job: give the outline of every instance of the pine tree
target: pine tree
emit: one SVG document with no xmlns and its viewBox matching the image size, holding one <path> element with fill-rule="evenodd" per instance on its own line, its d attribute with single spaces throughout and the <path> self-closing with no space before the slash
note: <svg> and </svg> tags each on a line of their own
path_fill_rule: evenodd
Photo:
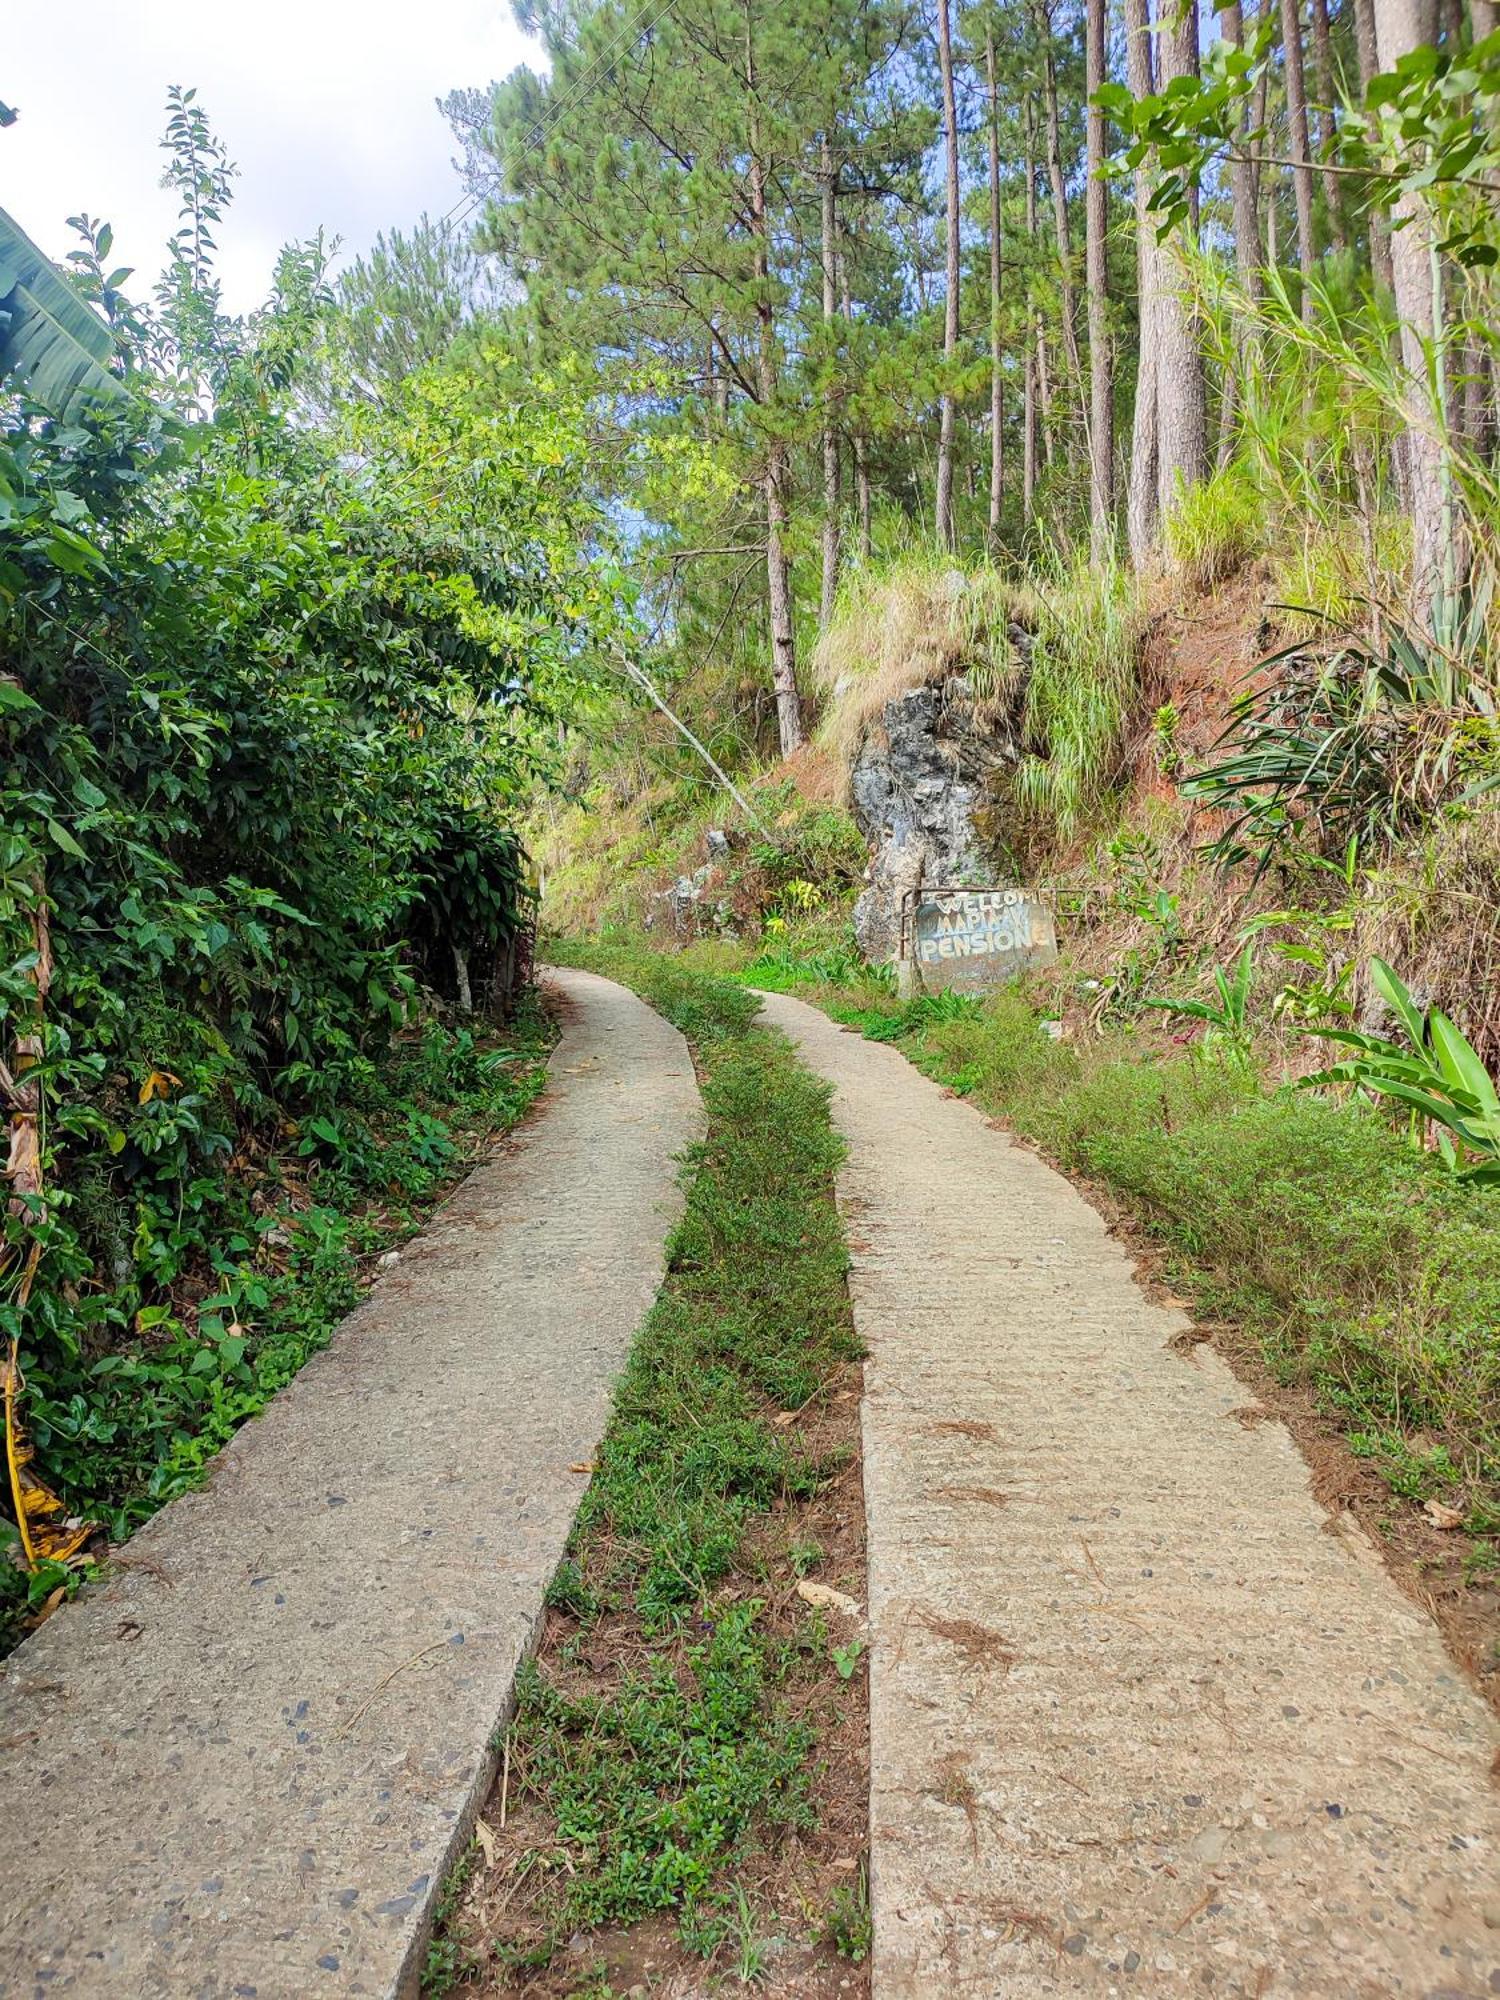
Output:
<svg viewBox="0 0 1500 2000">
<path fill-rule="evenodd" d="M 1108 222 L 1108 192 L 1104 177 L 1104 115 L 1094 96 L 1105 81 L 1106 0 L 1088 0 L 1086 86 L 1089 103 L 1087 118 L 1086 277 L 1091 390 L 1089 442 L 1092 543 L 1095 555 L 1103 560 L 1112 550 L 1114 535 L 1113 363 L 1108 318 L 1108 283 L 1106 249 Z"/>
<path fill-rule="evenodd" d="M 941 84 L 944 155 L 946 284 L 944 307 L 943 357 L 944 373 L 940 399 L 940 423 L 936 484 L 936 532 L 940 545 L 952 549 L 956 542 L 953 507 L 955 396 L 951 378 L 958 347 L 960 298 L 960 222 L 958 136 L 949 0 L 936 0 L 938 52 Z"/>
</svg>

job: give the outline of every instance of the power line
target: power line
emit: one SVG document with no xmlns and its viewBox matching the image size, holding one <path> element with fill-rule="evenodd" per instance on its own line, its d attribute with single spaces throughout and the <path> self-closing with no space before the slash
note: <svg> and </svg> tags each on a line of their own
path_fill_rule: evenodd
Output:
<svg viewBox="0 0 1500 2000">
<path fill-rule="evenodd" d="M 655 0 L 646 0 L 638 12 L 574 81 L 559 102 L 546 107 L 543 115 L 531 129 L 518 157 L 524 158 L 543 144 L 569 110 L 575 107 L 599 75 L 618 58 L 627 45 L 632 45 L 659 23 L 671 9 L 675 0 L 666 0 L 646 19 Z M 467 213 L 485 199 L 484 195 L 470 192 L 463 196 L 442 219 L 443 223 L 466 219 Z"/>
<path fill-rule="evenodd" d="M 439 227 L 452 223 L 456 226 L 467 218 L 468 212 L 479 204 L 481 197 L 472 193 L 463 196 L 441 219 Z"/>
<path fill-rule="evenodd" d="M 675 0 L 664 0 L 648 22 L 644 19 L 653 2 L 646 0 L 636 16 L 572 84 L 562 100 L 547 109 L 546 114 L 533 128 L 522 151 L 523 157 L 543 142 L 565 113 L 579 101 L 597 74 L 614 62 L 627 44 L 632 44 L 659 22 L 670 10 Z"/>
</svg>

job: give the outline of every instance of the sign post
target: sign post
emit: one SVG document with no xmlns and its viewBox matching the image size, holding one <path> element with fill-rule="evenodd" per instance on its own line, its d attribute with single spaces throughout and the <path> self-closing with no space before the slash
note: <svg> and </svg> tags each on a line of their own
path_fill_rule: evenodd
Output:
<svg viewBox="0 0 1500 2000">
<path fill-rule="evenodd" d="M 1024 972 L 1054 963 L 1058 957 L 1054 919 L 1049 904 L 1019 888 L 969 889 L 921 888 L 906 892 L 901 901 L 898 981 L 902 990 L 986 990 Z"/>
</svg>

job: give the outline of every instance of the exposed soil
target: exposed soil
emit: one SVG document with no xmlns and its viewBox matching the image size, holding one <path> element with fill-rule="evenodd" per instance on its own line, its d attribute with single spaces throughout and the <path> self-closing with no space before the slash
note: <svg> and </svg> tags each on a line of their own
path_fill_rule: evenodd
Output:
<svg viewBox="0 0 1500 2000">
<path fill-rule="evenodd" d="M 815 1579 L 865 1603 L 865 1530 L 860 1443 L 861 1366 L 853 1363 L 838 1373 L 807 1407 L 773 1419 L 817 1459 L 841 1458 L 841 1468 L 810 1501 L 782 1503 L 752 1528 L 738 1578 L 718 1599 L 755 1598 L 764 1603 L 758 1629 L 770 1639 L 799 1647 L 808 1669 L 784 1690 L 791 1709 L 816 1727 L 819 1750 L 811 1785 L 816 1824 L 810 1833 L 766 1828 L 732 1879 L 753 1912 L 753 1938 L 764 1958 L 753 1991 L 794 2000 L 860 2000 L 869 1993 L 869 1968 L 840 1955 L 826 1928 L 831 1908 L 863 1906 L 867 1863 L 869 1764 L 867 1671 L 862 1653 L 849 1680 L 840 1679 L 825 1644 L 814 1645 L 811 1612 L 786 1557 L 789 1546 L 815 1540 L 824 1552 Z M 558 1866 L 567 1866 L 546 1801 L 528 1793 L 524 1767 L 507 1757 L 480 1818 L 478 1859 L 448 1924 L 448 1935 L 477 1956 L 502 1943 L 511 1957 L 544 1940 L 548 1902 Z M 460 1990 L 563 2000 L 602 1978 L 616 1994 L 650 1994 L 668 2000 L 741 1989 L 738 1939 L 727 1940 L 708 1961 L 683 1945 L 671 1914 L 630 1925 L 576 1933 L 544 1968 L 513 1970 L 494 1961 L 467 1976 Z M 585 1633 L 571 1613 L 548 1609 L 537 1658 L 548 1679 L 570 1694 L 606 1694 L 661 1647 L 647 1641 L 633 1610 L 604 1614 Z M 842 1644 L 849 1621 L 828 1612 L 829 1637 Z"/>
<path fill-rule="evenodd" d="M 1142 659 L 1142 690 L 1151 709 L 1170 700 L 1178 712 L 1177 743 L 1190 764 L 1206 754 L 1229 718 L 1232 696 L 1256 662 L 1276 641 L 1265 607 L 1267 580 L 1257 567 L 1240 574 L 1197 603 L 1191 615 L 1179 607 L 1160 613 L 1152 623 Z M 1148 734 L 1139 746 L 1137 777 L 1146 789 L 1172 794 L 1171 782 L 1157 777 Z"/>
</svg>

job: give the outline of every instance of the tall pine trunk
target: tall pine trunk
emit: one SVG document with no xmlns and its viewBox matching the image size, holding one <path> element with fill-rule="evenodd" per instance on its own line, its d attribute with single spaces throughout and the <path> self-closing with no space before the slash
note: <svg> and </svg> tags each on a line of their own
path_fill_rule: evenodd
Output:
<svg viewBox="0 0 1500 2000">
<path fill-rule="evenodd" d="M 1285 83 L 1290 153 L 1294 162 L 1292 172 L 1297 222 L 1298 259 L 1302 282 L 1302 319 L 1309 322 L 1312 316 L 1311 279 L 1314 271 L 1313 184 L 1303 62 L 1302 32 L 1299 0 L 1281 0 Z"/>
<path fill-rule="evenodd" d="M 1353 0 L 1356 51 L 1362 95 L 1381 67 L 1377 47 L 1374 0 Z M 1371 269 L 1377 287 L 1389 296 L 1394 288 L 1390 224 L 1382 212 L 1372 211 L 1369 222 L 1369 241 Z"/>
<path fill-rule="evenodd" d="M 1059 272 L 1060 313 L 1063 351 L 1072 380 L 1071 393 L 1077 398 L 1081 429 L 1086 438 L 1089 431 L 1089 408 L 1077 338 L 1077 320 L 1070 221 L 1061 151 L 1059 102 L 1051 20 L 1046 0 L 1034 0 L 1033 15 L 1044 53 L 1042 71 L 1047 171 L 1052 201 L 1055 241 Z"/>
<path fill-rule="evenodd" d="M 1043 461 L 1048 468 L 1052 466 L 1054 454 L 1053 394 L 1046 327 L 1043 315 L 1038 310 L 1035 320 L 1036 371 L 1040 437 Z"/>
<path fill-rule="evenodd" d="M 1437 255 L 1429 210 L 1420 193 L 1407 192 L 1397 202 L 1391 240 L 1393 287 L 1400 322 L 1401 358 L 1409 389 L 1409 417 L 1404 439 L 1407 498 L 1413 529 L 1412 598 L 1416 616 L 1426 619 L 1443 584 L 1451 553 L 1451 527 L 1445 490 L 1445 441 L 1427 391 L 1427 345 L 1438 333 L 1435 274 Z M 1381 71 L 1390 71 L 1403 56 L 1435 40 L 1437 21 L 1433 0 L 1375 0 L 1376 45 Z"/>
<path fill-rule="evenodd" d="M 1105 80 L 1106 0 L 1088 0 L 1086 30 L 1086 92 L 1088 101 L 1086 133 L 1087 183 L 1085 202 L 1085 268 L 1087 296 L 1090 373 L 1090 474 L 1092 546 L 1096 559 L 1108 557 L 1114 546 L 1114 513 L 1113 357 L 1109 330 L 1106 249 L 1109 197 L 1104 176 L 1104 117 L 1092 99 Z"/>
<path fill-rule="evenodd" d="M 1466 414 L 1466 432 L 1471 443 L 1488 457 L 1492 454 L 1500 428 L 1500 413 L 1496 407 L 1500 386 L 1493 358 L 1487 348 L 1476 351 L 1471 349 L 1469 391 L 1474 403 Z M 1500 26 L 1500 7 L 1495 0 L 1470 0 L 1470 29 L 1473 44 L 1485 40 Z M 1500 108 L 1491 97 L 1484 114 L 1489 119 L 1492 133 L 1500 133 Z M 1500 196 L 1490 195 L 1491 204 L 1500 210 Z"/>
<path fill-rule="evenodd" d="M 986 70 L 989 100 L 988 143 L 988 173 L 990 252 L 991 453 L 990 458 L 989 525 L 992 540 L 997 540 L 1002 517 L 1004 484 L 1003 393 L 1001 326 L 1002 248 L 1002 217 L 999 162 L 998 97 L 993 27 L 986 29 Z"/>
<path fill-rule="evenodd" d="M 1251 106 L 1247 103 L 1241 110 L 1237 130 L 1236 156 L 1230 168 L 1235 265 L 1239 284 L 1250 299 L 1260 298 L 1262 250 L 1256 200 L 1257 191 L 1254 166 L 1247 156 L 1251 145 Z M 1220 21 L 1226 40 L 1241 49 L 1245 41 L 1243 8 L 1239 0 L 1232 0 L 1221 10 Z"/>
<path fill-rule="evenodd" d="M 1152 166 L 1148 159 L 1135 170 L 1134 187 L 1138 307 L 1138 359 L 1127 500 L 1127 539 L 1132 561 L 1138 569 L 1145 566 L 1154 551 L 1158 513 L 1159 453 L 1157 372 L 1158 363 L 1157 304 L 1161 251 L 1148 205 L 1152 190 Z M 1155 74 L 1149 0 L 1124 0 L 1128 88 L 1138 101 L 1155 93 Z"/>
<path fill-rule="evenodd" d="M 822 429 L 823 489 L 822 568 L 820 602 L 820 630 L 826 630 L 832 621 L 839 572 L 841 525 L 841 473 L 837 416 L 838 394 L 837 375 L 831 364 L 823 400 Z M 823 321 L 830 338 L 838 315 L 837 286 L 837 177 L 827 136 L 823 137 L 821 153 L 821 245 Z"/>
<path fill-rule="evenodd" d="M 1157 286 L 1154 308 L 1157 358 L 1158 505 L 1162 518 L 1170 518 L 1186 489 L 1202 481 L 1208 469 L 1205 364 L 1187 298 L 1189 273 L 1178 242 L 1174 237 L 1159 247 L 1155 262 Z M 1161 37 L 1161 83 L 1164 90 L 1176 79 L 1198 75 L 1198 24 L 1194 6 L 1183 12 L 1169 11 Z"/>
<path fill-rule="evenodd" d="M 956 412 L 951 376 L 956 356 L 959 329 L 960 227 L 958 141 L 950 23 L 949 0 L 936 0 L 945 161 L 946 278 L 943 351 L 944 377 L 941 394 L 935 517 L 937 540 L 949 550 L 956 546 L 953 500 L 954 443 Z"/>
<path fill-rule="evenodd" d="M 1039 469 L 1039 412 L 1041 363 L 1040 317 L 1035 309 L 1033 293 L 1037 220 L 1034 144 L 1034 112 L 1030 97 L 1026 98 L 1024 116 L 1025 222 L 1028 244 L 1026 334 L 1023 428 L 1023 518 L 1028 524 L 1033 516 Z"/>
<path fill-rule="evenodd" d="M 1247 129 L 1249 133 L 1264 132 L 1266 128 L 1270 73 L 1278 40 L 1279 9 L 1273 0 L 1261 0 L 1264 19 L 1270 30 L 1267 59 L 1262 65 L 1253 91 Z M 1253 204 L 1258 224 L 1261 211 L 1262 186 L 1266 176 L 1258 154 L 1251 167 L 1250 179 Z M 1269 247 L 1270 234 L 1275 228 L 1274 213 L 1275 205 L 1273 200 L 1268 206 L 1266 239 L 1268 262 L 1274 265 L 1276 260 Z"/>
<path fill-rule="evenodd" d="M 867 440 L 861 426 L 856 423 L 850 427 L 849 437 L 854 470 L 860 557 L 867 564 L 871 558 L 873 548 L 872 527 L 872 502 Z M 841 310 L 847 328 L 853 326 L 852 300 L 848 276 L 848 262 L 841 237 L 838 259 Z"/>
<path fill-rule="evenodd" d="M 785 543 L 787 455 L 786 442 L 776 434 L 777 342 L 773 305 L 769 295 L 770 234 L 755 93 L 756 87 L 753 48 L 747 19 L 745 80 L 751 108 L 749 169 L 751 230 L 757 297 L 757 396 L 765 429 L 765 463 L 762 471 L 773 686 L 777 710 L 780 750 L 785 757 L 801 746 L 805 739 L 797 676 L 792 591 Z"/>
<path fill-rule="evenodd" d="M 1318 126 L 1320 146 L 1326 155 L 1331 154 L 1337 134 L 1335 108 L 1334 72 L 1328 0 L 1310 0 L 1315 79 L 1318 96 Z M 1336 251 L 1343 252 L 1347 247 L 1342 184 L 1338 174 L 1326 170 L 1323 177 L 1332 245 Z"/>
<path fill-rule="evenodd" d="M 1256 200 L 1255 171 L 1250 159 L 1251 108 L 1247 102 L 1240 113 L 1230 174 L 1236 278 L 1247 299 L 1253 303 L 1260 297 L 1262 256 Z M 1224 386 L 1220 420 L 1219 463 L 1226 464 L 1234 446 L 1235 418 L 1244 401 L 1244 378 L 1253 361 L 1254 339 L 1251 330 L 1237 318 L 1234 330 L 1234 362 Z M 1232 47 L 1243 48 L 1245 39 L 1242 0 L 1230 0 L 1220 11 L 1221 32 Z"/>
</svg>

